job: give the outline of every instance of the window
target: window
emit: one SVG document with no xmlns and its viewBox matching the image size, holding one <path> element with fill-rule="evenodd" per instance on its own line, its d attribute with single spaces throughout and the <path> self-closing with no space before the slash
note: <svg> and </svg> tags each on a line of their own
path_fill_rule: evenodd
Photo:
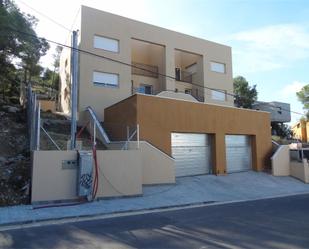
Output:
<svg viewBox="0 0 309 249">
<path fill-rule="evenodd" d="M 93 74 L 93 83 L 96 85 L 101 86 L 105 86 L 118 87 L 119 83 L 119 76 L 118 74 L 106 73 L 94 71 Z"/>
<path fill-rule="evenodd" d="M 95 35 L 94 38 L 94 48 L 102 49 L 104 50 L 118 53 L 119 51 L 119 42 L 118 40 Z"/>
<path fill-rule="evenodd" d="M 185 93 L 187 94 L 191 94 L 192 92 L 192 90 L 190 89 L 185 89 Z"/>
<path fill-rule="evenodd" d="M 225 64 L 216 62 L 210 62 L 211 70 L 211 71 L 220 73 L 224 73 L 226 72 L 226 68 Z"/>
<path fill-rule="evenodd" d="M 152 92 L 152 86 L 150 85 L 141 85 L 138 89 L 138 91 L 139 93 L 150 94 L 151 96 Z"/>
<path fill-rule="evenodd" d="M 213 100 L 225 101 L 226 99 L 226 91 L 222 90 L 213 90 L 212 89 L 211 94 Z"/>
</svg>

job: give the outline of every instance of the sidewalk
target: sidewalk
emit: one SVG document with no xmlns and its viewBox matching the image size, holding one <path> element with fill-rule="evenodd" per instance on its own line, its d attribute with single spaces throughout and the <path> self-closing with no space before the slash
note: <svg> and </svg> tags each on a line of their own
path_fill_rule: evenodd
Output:
<svg viewBox="0 0 309 249">
<path fill-rule="evenodd" d="M 284 195 L 309 193 L 309 185 L 291 177 L 275 177 L 265 173 L 251 172 L 244 172 L 242 173 L 236 173 L 225 176 L 206 175 L 189 177 L 178 178 L 175 185 L 151 186 L 143 188 L 144 195 L 140 197 L 121 198 L 104 200 L 73 206 L 38 209 L 33 209 L 31 205 L 16 206 L 0 208 L 0 225 L 19 224 L 48 220 L 90 216 L 143 210 L 161 208 L 198 204 L 212 202 L 238 201 L 245 200 L 260 199 Z"/>
</svg>

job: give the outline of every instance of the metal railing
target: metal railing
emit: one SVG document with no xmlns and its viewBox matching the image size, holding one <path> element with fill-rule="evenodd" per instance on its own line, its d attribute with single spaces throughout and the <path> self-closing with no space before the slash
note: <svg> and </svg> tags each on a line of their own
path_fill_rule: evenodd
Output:
<svg viewBox="0 0 309 249">
<path fill-rule="evenodd" d="M 96 130 L 97 128 L 101 136 L 103 144 L 108 147 L 108 144 L 111 142 L 107 134 L 101 124 L 94 110 L 89 106 L 86 109 L 86 110 L 90 115 L 90 117 L 93 122 L 93 134 L 95 139 L 96 135 L 96 133 L 95 135 Z"/>
<path fill-rule="evenodd" d="M 193 83 L 193 76 L 197 73 L 193 73 L 183 70 L 182 70 L 179 68 L 175 68 L 175 77 L 176 81 L 180 81 L 188 83 Z"/>
<path fill-rule="evenodd" d="M 30 151 L 36 150 L 40 150 L 40 133 L 41 129 L 51 142 L 57 149 L 57 151 L 61 149 L 44 128 L 41 122 L 41 107 L 40 102 L 38 99 L 38 94 L 34 92 L 33 91 L 31 86 L 27 86 L 27 100 L 26 104 L 27 112 L 27 117 L 28 135 L 30 146 Z"/>
<path fill-rule="evenodd" d="M 132 74 L 144 76 L 149 77 L 158 78 L 158 73 L 159 71 L 158 66 L 150 65 L 145 64 L 136 62 L 132 62 L 133 67 L 132 68 L 131 72 Z"/>
<path fill-rule="evenodd" d="M 40 102 L 38 101 L 37 94 L 33 92 L 31 87 L 30 85 L 27 89 L 27 105 L 26 103 L 27 109 L 27 118 L 28 134 L 30 146 L 30 150 L 39 150 L 40 140 L 40 128 L 41 124 L 40 117 Z"/>
<path fill-rule="evenodd" d="M 290 160 L 295 161 L 301 161 L 299 162 L 303 161 L 303 159 L 309 160 L 309 148 L 303 148 L 299 149 L 290 149 Z"/>
<path fill-rule="evenodd" d="M 138 150 L 140 147 L 139 130 L 139 125 L 137 124 L 136 128 L 131 134 L 130 129 L 130 128 L 131 127 L 127 126 L 127 141 L 126 139 L 124 146 L 123 144 L 122 150 L 128 149 L 128 146 L 131 141 L 132 141 L 135 136 L 136 136 L 137 148 Z"/>
<path fill-rule="evenodd" d="M 165 92 L 169 91 L 170 92 L 175 92 L 189 94 L 194 97 L 194 98 L 200 102 L 204 102 L 205 99 L 204 94 L 205 94 L 203 89 L 201 90 L 195 87 L 194 89 L 190 89 L 190 91 L 184 91 L 174 90 L 176 91 L 168 90 L 154 90 L 152 89 L 151 93 L 145 93 L 139 90 L 141 89 L 137 87 L 132 87 L 132 89 L 131 91 L 133 96 L 136 93 L 140 93 L 152 95 L 158 95 L 160 93 L 165 91 Z"/>
</svg>

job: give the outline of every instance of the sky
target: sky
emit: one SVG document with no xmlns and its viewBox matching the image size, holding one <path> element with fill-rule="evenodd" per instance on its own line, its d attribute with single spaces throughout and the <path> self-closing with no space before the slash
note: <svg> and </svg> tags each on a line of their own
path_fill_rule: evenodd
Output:
<svg viewBox="0 0 309 249">
<path fill-rule="evenodd" d="M 76 17 L 79 13 L 81 4 L 116 14 L 204 39 L 224 44 L 232 47 L 233 73 L 234 77 L 239 75 L 244 76 L 251 85 L 256 85 L 258 93 L 258 101 L 280 101 L 290 103 L 292 111 L 303 113 L 302 104 L 297 100 L 296 93 L 305 85 L 309 83 L 309 0 L 249 0 L 245 1 L 223 0 L 188 0 L 184 1 L 178 0 L 115 0 L 111 1 L 101 0 L 51 0 L 14 0 L 20 9 L 25 12 L 36 16 L 39 20 L 36 30 L 38 35 L 62 43 L 67 41 L 70 29 L 77 21 Z M 55 47 L 52 46 L 49 53 L 41 59 L 42 66 L 50 66 Z M 292 113 L 292 124 L 302 116 Z M 39 13 L 42 13 L 56 21 L 60 26 L 51 21 Z"/>
</svg>

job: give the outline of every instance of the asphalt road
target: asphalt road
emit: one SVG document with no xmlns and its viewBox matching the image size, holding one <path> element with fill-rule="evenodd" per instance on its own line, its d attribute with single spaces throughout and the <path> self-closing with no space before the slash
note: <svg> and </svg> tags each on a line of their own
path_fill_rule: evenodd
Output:
<svg viewBox="0 0 309 249">
<path fill-rule="evenodd" d="M 0 248 L 46 248 L 50 249 L 67 248 L 118 248 L 204 248 L 261 248 L 265 249 L 278 248 L 309 248 L 309 194 L 297 196 L 221 205 L 186 209 L 182 210 L 123 217 L 46 226 L 0 232 Z"/>
</svg>

